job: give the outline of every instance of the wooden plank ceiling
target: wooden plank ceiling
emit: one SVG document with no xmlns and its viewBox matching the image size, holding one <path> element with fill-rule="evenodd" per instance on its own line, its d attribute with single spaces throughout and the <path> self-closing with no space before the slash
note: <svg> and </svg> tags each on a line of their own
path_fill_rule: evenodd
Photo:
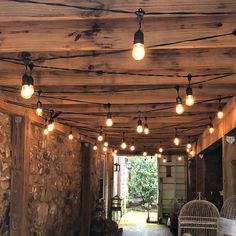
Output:
<svg viewBox="0 0 236 236">
<path fill-rule="evenodd" d="M 236 0 L 176 0 L 170 1 L 162 0 L 158 1 L 132 0 L 77 1 L 73 0 L 0 0 L 0 74 L 1 96 L 10 102 L 34 108 L 37 101 L 37 93 L 30 101 L 20 98 L 21 77 L 24 72 L 24 67 L 20 58 L 20 53 L 25 51 L 30 52 L 35 66 L 33 73 L 37 92 L 40 88 L 43 92 L 41 100 L 46 110 L 52 109 L 63 112 L 58 118 L 59 122 L 71 125 L 82 133 L 96 139 L 101 126 L 105 126 L 107 103 L 111 103 L 111 111 L 113 116 L 114 124 L 112 128 L 103 127 L 111 145 L 119 147 L 122 136 L 122 132 L 126 132 L 126 140 L 130 143 L 133 136 L 135 139 L 137 152 L 142 152 L 144 145 L 150 154 L 154 154 L 161 140 L 165 150 L 177 152 L 185 150 L 187 136 L 191 136 L 192 141 L 196 140 L 209 123 L 209 116 L 215 116 L 218 106 L 218 96 L 225 97 L 222 101 L 223 105 L 236 93 L 236 38 L 232 33 L 236 27 Z M 138 26 L 136 17 L 134 13 L 141 6 L 147 13 L 144 18 L 142 28 L 145 35 L 146 57 L 141 61 L 135 61 L 131 56 L 131 48 L 134 34 Z M 186 77 L 190 72 L 193 76 L 193 92 L 197 103 L 192 107 L 185 107 L 185 112 L 181 115 L 175 114 L 176 85 L 180 85 L 180 94 L 184 99 L 186 86 L 188 82 Z M 150 129 L 150 135 L 137 135 L 136 130 L 138 111 L 142 111 L 142 117 L 147 116 Z M 182 142 L 180 148 L 176 148 L 173 144 L 175 128 L 179 128 L 179 133 Z"/>
</svg>

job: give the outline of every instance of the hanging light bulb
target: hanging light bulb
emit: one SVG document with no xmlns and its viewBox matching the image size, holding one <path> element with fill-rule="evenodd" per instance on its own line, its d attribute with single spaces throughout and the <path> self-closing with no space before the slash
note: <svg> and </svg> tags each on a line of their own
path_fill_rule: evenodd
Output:
<svg viewBox="0 0 236 236">
<path fill-rule="evenodd" d="M 158 157 L 158 153 L 155 153 L 155 155 L 153 155 L 157 158 Z"/>
<path fill-rule="evenodd" d="M 137 133 L 141 134 L 143 131 L 143 129 L 141 117 L 141 113 L 139 110 L 139 117 L 137 125 Z"/>
<path fill-rule="evenodd" d="M 190 153 L 190 154 L 192 157 L 196 154 L 195 153 L 191 148 Z"/>
<path fill-rule="evenodd" d="M 34 81 L 32 76 L 27 74 L 27 72 L 23 75 L 22 80 L 21 96 L 25 99 L 30 99 L 34 93 Z"/>
<path fill-rule="evenodd" d="M 74 136 L 73 138 L 72 128 L 71 126 L 70 130 L 70 134 L 69 132 L 68 138 L 69 140 L 73 140 Z"/>
<path fill-rule="evenodd" d="M 99 142 L 102 142 L 104 138 L 103 139 L 103 134 L 102 125 L 101 128 L 98 138 L 97 138 Z"/>
<path fill-rule="evenodd" d="M 52 110 L 50 110 L 50 117 L 49 122 L 47 128 L 49 132 L 52 132 L 54 128 L 54 120 L 53 115 L 54 117 L 54 111 Z"/>
<path fill-rule="evenodd" d="M 38 92 L 38 100 L 36 106 L 36 115 L 40 116 L 44 115 L 43 114 L 42 104 L 40 100 L 40 96 L 42 91 L 40 89 Z"/>
<path fill-rule="evenodd" d="M 219 99 L 219 103 L 217 115 L 218 119 L 222 119 L 224 115 L 222 106 L 221 101 L 221 96 Z"/>
<path fill-rule="evenodd" d="M 126 149 L 127 145 L 125 141 L 125 132 L 123 132 L 123 136 L 121 146 L 122 149 Z"/>
<path fill-rule="evenodd" d="M 138 16 L 139 27 L 138 31 L 135 33 L 134 38 L 132 53 L 132 57 L 136 60 L 142 60 L 145 56 L 144 38 L 144 35 L 141 29 L 141 24 L 145 13 L 141 8 L 136 12 L 137 18 Z"/>
<path fill-rule="evenodd" d="M 166 163 L 167 161 L 166 157 L 163 158 L 163 163 Z"/>
<path fill-rule="evenodd" d="M 107 147 L 108 147 L 109 144 L 108 143 L 106 134 L 105 133 L 104 146 Z"/>
<path fill-rule="evenodd" d="M 149 134 L 149 130 L 147 122 L 147 117 L 145 117 L 144 131 L 145 135 L 148 135 Z"/>
<path fill-rule="evenodd" d="M 93 149 L 95 152 L 98 148 L 96 142 L 93 147 Z"/>
<path fill-rule="evenodd" d="M 209 133 L 212 134 L 214 133 L 214 128 L 212 122 L 209 124 Z"/>
<path fill-rule="evenodd" d="M 191 83 L 192 75 L 190 74 L 188 75 L 188 79 L 189 83 L 188 86 L 186 90 L 186 104 L 187 106 L 191 106 L 194 105 L 194 99 L 192 89 L 190 83 Z"/>
<path fill-rule="evenodd" d="M 162 141 L 160 141 L 160 146 L 158 151 L 161 153 L 163 152 Z"/>
<path fill-rule="evenodd" d="M 108 149 L 106 149 L 108 148 L 104 146 L 103 149 L 104 152 L 107 152 Z"/>
<path fill-rule="evenodd" d="M 133 152 L 135 150 L 134 139 L 133 137 L 132 144 L 130 147 L 130 150 Z"/>
<path fill-rule="evenodd" d="M 180 140 L 178 136 L 178 131 L 176 127 L 175 131 L 176 130 L 175 134 L 174 143 L 176 146 L 179 146 L 180 142 Z"/>
<path fill-rule="evenodd" d="M 143 156 L 147 157 L 145 156 L 147 156 L 146 146 L 144 146 Z"/>
<path fill-rule="evenodd" d="M 190 142 L 190 136 L 188 136 L 188 142 L 186 146 L 187 149 L 191 149 L 192 146 Z"/>
<path fill-rule="evenodd" d="M 109 128 L 110 127 L 113 125 L 112 115 L 110 111 L 111 104 L 109 102 L 108 104 L 108 110 L 106 124 Z"/>
<path fill-rule="evenodd" d="M 179 95 L 179 86 L 176 86 L 177 95 L 176 100 L 176 112 L 177 114 L 181 114 L 185 111 L 184 110 L 182 103 L 182 99 Z"/>
<path fill-rule="evenodd" d="M 161 158 L 162 157 L 161 153 L 158 153 L 158 158 Z"/>
<path fill-rule="evenodd" d="M 44 128 L 44 132 L 43 132 L 45 136 L 47 136 L 49 132 L 48 133 L 47 124 L 47 119 L 45 119 Z"/>
<path fill-rule="evenodd" d="M 178 161 L 181 161 L 182 160 L 182 156 L 178 156 Z"/>
<path fill-rule="evenodd" d="M 114 152 L 116 155 L 118 153 L 117 149 L 115 149 Z"/>
</svg>

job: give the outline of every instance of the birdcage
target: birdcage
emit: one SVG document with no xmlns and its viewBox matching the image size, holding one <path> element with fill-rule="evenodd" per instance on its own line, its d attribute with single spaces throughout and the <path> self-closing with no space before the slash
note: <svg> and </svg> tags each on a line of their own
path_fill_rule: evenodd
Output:
<svg viewBox="0 0 236 236">
<path fill-rule="evenodd" d="M 231 236 L 235 236 L 236 234 L 236 196 L 232 196 L 224 202 L 224 204 L 221 210 L 219 221 L 219 232 L 222 234 L 220 235 Z"/>
<path fill-rule="evenodd" d="M 216 206 L 213 204 L 205 200 L 202 200 L 200 195 L 199 194 L 198 200 L 194 200 L 187 203 L 182 207 L 179 216 L 179 221 L 178 236 L 217 236 L 218 234 L 218 224 L 219 212 Z"/>
</svg>

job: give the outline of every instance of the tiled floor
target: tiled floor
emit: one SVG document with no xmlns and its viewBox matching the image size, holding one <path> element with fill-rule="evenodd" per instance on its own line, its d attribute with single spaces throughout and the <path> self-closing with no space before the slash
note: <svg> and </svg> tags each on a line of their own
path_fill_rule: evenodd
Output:
<svg viewBox="0 0 236 236">
<path fill-rule="evenodd" d="M 145 213 L 139 212 L 129 212 L 123 216 L 121 221 L 120 223 L 120 227 L 124 227 L 123 228 L 124 231 L 123 236 L 172 236 L 168 228 L 165 227 L 165 226 L 153 224 L 146 224 L 146 219 L 147 215 Z"/>
</svg>

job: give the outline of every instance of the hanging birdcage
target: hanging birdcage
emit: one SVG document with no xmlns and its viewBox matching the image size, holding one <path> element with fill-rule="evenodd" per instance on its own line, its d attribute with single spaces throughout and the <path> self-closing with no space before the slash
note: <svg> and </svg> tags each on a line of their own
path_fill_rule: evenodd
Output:
<svg viewBox="0 0 236 236">
<path fill-rule="evenodd" d="M 178 236 L 217 236 L 218 234 L 218 224 L 219 212 L 216 206 L 210 202 L 201 199 L 201 198 L 200 194 L 198 200 L 194 200 L 187 203 L 183 206 L 180 212 L 179 217 L 179 221 Z"/>
<path fill-rule="evenodd" d="M 225 235 L 235 236 L 236 234 L 236 196 L 233 196 L 231 197 L 225 201 L 220 214 L 219 223 L 219 232 L 224 235 L 227 236 Z"/>
</svg>

